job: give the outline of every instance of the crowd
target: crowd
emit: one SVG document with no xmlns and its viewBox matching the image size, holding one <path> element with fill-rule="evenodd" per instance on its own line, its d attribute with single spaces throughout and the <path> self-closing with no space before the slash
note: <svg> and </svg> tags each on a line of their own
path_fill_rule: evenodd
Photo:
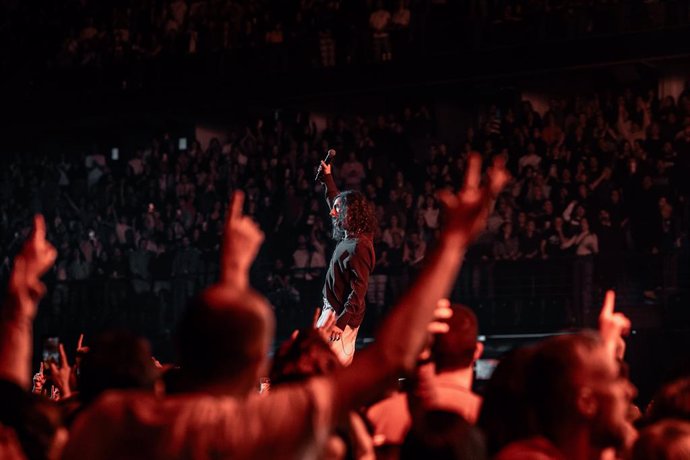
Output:
<svg viewBox="0 0 690 460">
<path fill-rule="evenodd" d="M 47 287 L 40 280 L 57 260 L 59 252 L 47 239 L 45 218 L 38 213 L 24 243 L 13 259 L 8 289 L 0 318 L 0 456 L 10 459 L 171 458 L 303 458 L 576 459 L 687 459 L 690 428 L 687 376 L 663 386 L 643 415 L 633 402 L 637 391 L 626 375 L 625 338 L 632 326 L 628 318 L 615 311 L 615 294 L 609 290 L 600 313 L 598 330 L 556 336 L 504 357 L 482 396 L 472 392 L 473 366 L 482 353 L 477 320 L 472 310 L 445 300 L 463 262 L 464 249 L 483 232 L 498 195 L 510 180 L 504 157 L 495 157 L 482 182 L 481 156 L 475 152 L 468 156 L 460 192 L 446 187 L 439 195 L 444 215 L 437 242 L 417 277 L 385 318 L 375 343 L 360 351 L 348 368 L 341 365 L 326 342 L 335 318 L 320 327 L 298 330 L 278 350 L 269 368 L 267 358 L 276 323 L 265 298 L 251 287 L 249 271 L 266 236 L 245 209 L 245 192 L 235 191 L 221 224 L 218 280 L 195 296 L 179 323 L 177 334 L 178 357 L 173 365 L 162 365 L 153 358 L 145 341 L 124 333 L 106 333 L 85 344 L 80 336 L 73 367 L 63 344 L 58 345 L 58 357 L 46 357 L 31 380 L 32 324 Z"/>
<path fill-rule="evenodd" d="M 635 92 L 629 89 L 620 94 L 598 94 L 552 99 L 545 114 L 536 112 L 527 100 L 508 107 L 489 106 L 455 146 L 436 137 L 433 112 L 425 105 L 371 118 L 332 117 L 320 131 L 306 113 L 267 119 L 259 117 L 249 125 L 229 129 L 223 143 L 215 138 L 206 146 L 165 134 L 128 153 L 96 149 L 80 155 L 18 155 L 5 157 L 0 183 L 2 279 L 7 279 L 11 259 L 30 229 L 26 224 L 32 212 L 42 211 L 47 218 L 49 239 L 59 248 L 59 257 L 49 274 L 51 317 L 69 323 L 82 320 L 104 324 L 123 315 L 148 315 L 148 321 L 165 330 L 176 321 L 193 293 L 217 279 L 217 261 L 225 199 L 238 187 L 247 192 L 249 212 L 268 236 L 252 275 L 255 283 L 285 318 L 299 318 L 320 301 L 319 287 L 333 243 L 322 187 L 312 179 L 324 151 L 335 148 L 334 174 L 342 189 L 361 189 L 374 206 L 380 229 L 374 237 L 377 263 L 369 282 L 368 304 L 382 314 L 419 271 L 439 235 L 440 213 L 436 190 L 459 183 L 467 155 L 476 150 L 485 158 L 504 157 L 513 179 L 490 214 L 487 229 L 469 250 L 460 285 L 477 299 L 549 296 L 536 285 L 572 287 L 571 317 L 583 322 L 582 314 L 606 288 L 626 288 L 620 277 L 635 268 L 636 282 L 649 300 L 676 289 L 687 253 L 688 195 L 686 176 L 690 168 L 690 91 L 659 99 L 654 91 Z M 96 300 L 98 306 L 79 311 Z"/>
<path fill-rule="evenodd" d="M 475 1 L 465 2 L 406 0 L 306 0 L 275 3 L 256 0 L 180 0 L 106 1 L 81 0 L 52 4 L 41 2 L 10 2 L 0 7 L 6 20 L 1 29 L 5 63 L 34 68 L 37 62 L 49 62 L 56 68 L 94 67 L 99 68 L 126 63 L 187 56 L 220 57 L 241 62 L 251 54 L 255 67 L 274 71 L 289 68 L 318 67 L 389 61 L 419 50 L 429 53 L 507 45 L 546 38 L 559 39 L 576 38 L 688 23 L 688 2 L 533 1 L 509 0 L 490 2 Z M 31 61 L 18 50 L 31 49 L 33 55 L 45 58 Z M 30 33 L 31 28 L 41 30 L 36 34 Z M 28 25 L 24 18 L 32 18 Z"/>
</svg>

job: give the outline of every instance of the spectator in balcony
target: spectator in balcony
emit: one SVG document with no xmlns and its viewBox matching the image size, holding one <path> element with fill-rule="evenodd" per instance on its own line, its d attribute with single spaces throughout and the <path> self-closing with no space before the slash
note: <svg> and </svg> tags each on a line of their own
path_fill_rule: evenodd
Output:
<svg viewBox="0 0 690 460">
<path fill-rule="evenodd" d="M 133 289 L 136 294 L 144 294 L 151 291 L 151 275 L 149 270 L 151 255 L 147 248 L 147 241 L 145 238 L 141 238 L 137 244 L 137 248 L 129 251 L 128 254 L 129 272 L 132 278 L 131 283 Z"/>
<path fill-rule="evenodd" d="M 433 230 L 439 228 L 439 216 L 440 210 L 433 195 L 426 195 L 424 203 L 424 207 L 420 211 L 420 212 L 424 219 L 425 224 L 428 229 Z"/>
<path fill-rule="evenodd" d="M 303 233 L 298 236 L 297 246 L 292 255 L 292 261 L 293 279 L 304 282 L 306 280 L 311 280 L 311 275 L 308 270 L 311 266 L 311 253 L 307 245 L 307 238 Z"/>
<path fill-rule="evenodd" d="M 518 167 L 518 174 L 522 175 L 523 171 L 526 167 L 539 168 L 542 159 L 537 153 L 535 144 L 531 142 L 528 144 L 527 149 L 524 155 L 519 158 Z"/>
<path fill-rule="evenodd" d="M 408 282 L 408 275 L 404 261 L 404 257 L 405 249 L 403 236 L 398 233 L 392 233 L 392 243 L 386 251 L 387 259 L 389 264 L 388 273 L 388 283 L 390 294 L 390 298 L 391 302 L 395 302 L 403 292 Z"/>
<path fill-rule="evenodd" d="M 551 200 L 545 200 L 540 211 L 534 213 L 534 218 L 539 232 L 543 232 L 551 229 L 552 224 L 556 216 L 555 213 L 553 203 Z"/>
<path fill-rule="evenodd" d="M 599 253 L 599 243 L 597 235 L 591 232 L 589 224 L 587 219 L 583 217 L 580 222 L 578 233 L 565 241 L 560 248 L 567 249 L 573 246 L 575 247 L 575 254 L 579 256 L 585 256 L 594 255 Z"/>
<path fill-rule="evenodd" d="M 576 258 L 573 268 L 573 310 L 571 313 L 579 325 L 585 325 L 592 307 L 594 289 L 593 282 L 593 277 L 594 265 L 592 257 L 599 253 L 599 243 L 597 235 L 590 232 L 589 221 L 584 217 L 580 222 L 580 231 L 562 244 L 562 249 L 567 249 L 574 246 Z"/>
<path fill-rule="evenodd" d="M 541 136 L 543 140 L 547 145 L 549 147 L 555 145 L 561 145 L 564 141 L 565 137 L 563 132 L 561 128 L 557 122 L 556 117 L 553 112 L 548 112 L 544 118 L 544 125 Z"/>
<path fill-rule="evenodd" d="M 519 237 L 519 251 L 525 259 L 534 259 L 538 257 L 540 253 L 540 247 L 541 239 L 537 232 L 535 220 L 529 219 L 526 224 L 525 231 Z"/>
<path fill-rule="evenodd" d="M 564 256 L 566 253 L 562 246 L 568 239 L 563 223 L 563 218 L 556 216 L 553 220 L 551 227 L 542 234 L 541 245 L 541 257 L 544 259 L 556 258 Z"/>
<path fill-rule="evenodd" d="M 372 49 L 375 62 L 383 62 L 390 61 L 392 57 L 389 36 L 389 29 L 391 21 L 391 15 L 389 11 L 385 9 L 383 0 L 377 0 L 375 8 L 370 15 L 369 20 L 369 25 L 372 32 Z"/>
<path fill-rule="evenodd" d="M 522 236 L 526 231 L 528 219 L 527 215 L 525 211 L 518 211 L 514 226 L 514 232 L 518 238 Z"/>
<path fill-rule="evenodd" d="M 340 176 L 346 188 L 354 190 L 360 190 L 362 182 L 366 176 L 364 165 L 358 160 L 355 151 L 349 152 L 347 161 L 343 164 L 340 172 Z"/>
<path fill-rule="evenodd" d="M 390 264 L 388 257 L 389 246 L 381 237 L 380 232 L 377 232 L 374 237 L 375 263 L 374 268 L 370 276 L 367 294 L 367 299 L 368 303 L 375 307 L 379 317 L 381 316 L 386 303 L 386 294 L 388 282 L 388 272 Z"/>
<path fill-rule="evenodd" d="M 516 260 L 520 257 L 519 242 L 517 237 L 513 233 L 513 226 L 511 222 L 505 222 L 501 225 L 499 234 L 494 242 L 492 250 L 494 258 L 497 260 Z"/>
<path fill-rule="evenodd" d="M 176 251 L 172 266 L 171 275 L 173 279 L 173 306 L 174 322 L 176 323 L 184 308 L 187 301 L 195 294 L 197 287 L 197 280 L 201 273 L 200 252 L 196 247 L 192 246 L 189 236 L 183 236 L 181 247 Z"/>
<path fill-rule="evenodd" d="M 91 271 L 91 266 L 87 263 L 80 250 L 76 248 L 73 248 L 71 256 L 71 260 L 67 268 L 68 280 L 81 281 L 88 279 L 90 275 Z"/>
<path fill-rule="evenodd" d="M 582 221 L 587 217 L 586 207 L 575 199 L 571 201 L 564 211 L 562 216 L 567 226 L 568 230 L 571 234 L 577 234 L 581 231 L 582 225 Z"/>
<path fill-rule="evenodd" d="M 151 277 L 153 281 L 152 290 L 153 294 L 159 299 L 159 323 L 162 330 L 166 330 L 168 325 L 168 319 L 171 315 L 170 306 L 170 295 L 172 288 L 171 279 L 172 275 L 173 255 L 168 249 L 167 245 L 163 242 L 158 244 L 157 249 L 150 262 L 150 267 Z"/>
<path fill-rule="evenodd" d="M 402 261 L 408 269 L 410 278 L 413 279 L 422 267 L 424 258 L 426 257 L 427 244 L 416 229 L 412 229 L 408 234 L 407 240 L 404 245 Z"/>
<path fill-rule="evenodd" d="M 394 243 L 394 236 L 398 235 L 402 241 L 405 236 L 405 230 L 399 223 L 398 215 L 392 214 L 389 220 L 389 224 L 384 230 L 382 234 L 382 239 L 389 247 L 393 247 Z"/>
</svg>

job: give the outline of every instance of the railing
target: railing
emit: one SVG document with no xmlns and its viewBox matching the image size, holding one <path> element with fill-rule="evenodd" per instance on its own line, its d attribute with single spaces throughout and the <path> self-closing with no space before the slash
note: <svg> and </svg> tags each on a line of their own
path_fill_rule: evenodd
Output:
<svg viewBox="0 0 690 460">
<path fill-rule="evenodd" d="M 557 259 L 505 261 L 469 260 L 465 262 L 452 294 L 452 300 L 467 304 L 477 311 L 483 330 L 489 332 L 554 330 L 569 326 L 591 325 L 596 316 L 604 291 L 612 287 L 617 291 L 619 305 L 628 306 L 646 305 L 664 314 L 675 311 L 683 297 L 690 291 L 689 258 L 687 252 L 655 255 L 625 254 L 594 257 L 569 257 Z M 128 327 L 149 336 L 169 335 L 191 296 L 216 280 L 217 272 L 212 271 L 177 277 L 167 280 L 115 279 L 57 282 L 50 283 L 48 296 L 42 303 L 36 328 L 46 333 L 57 334 L 100 330 L 112 327 Z M 278 275 L 259 266 L 253 273 L 253 283 L 271 302 L 276 312 L 279 336 L 288 335 L 293 329 L 307 326 L 315 308 L 321 305 L 323 269 L 290 270 Z M 371 333 L 390 306 L 412 280 L 413 275 L 404 269 L 400 275 L 377 275 L 376 282 L 372 274 L 364 333 Z"/>
</svg>

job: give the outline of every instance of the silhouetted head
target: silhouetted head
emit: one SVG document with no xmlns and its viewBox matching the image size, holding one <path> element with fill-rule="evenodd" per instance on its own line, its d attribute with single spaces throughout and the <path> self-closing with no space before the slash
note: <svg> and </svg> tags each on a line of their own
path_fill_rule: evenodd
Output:
<svg viewBox="0 0 690 460">
<path fill-rule="evenodd" d="M 482 344 L 477 341 L 478 335 L 478 322 L 475 313 L 467 307 L 459 304 L 455 304 L 451 306 L 454 315 L 445 321 L 449 324 L 449 332 L 436 336 L 432 348 L 432 357 L 435 363 L 437 372 L 451 371 L 471 367 L 483 350 Z"/>
<path fill-rule="evenodd" d="M 242 393 L 250 391 L 256 384 L 264 366 L 274 333 L 274 316 L 266 301 L 262 296 L 251 289 L 241 290 L 216 285 L 204 291 L 193 299 L 178 328 L 178 346 L 179 362 L 186 379 L 193 386 L 217 386 L 227 385 L 230 391 Z"/>
</svg>

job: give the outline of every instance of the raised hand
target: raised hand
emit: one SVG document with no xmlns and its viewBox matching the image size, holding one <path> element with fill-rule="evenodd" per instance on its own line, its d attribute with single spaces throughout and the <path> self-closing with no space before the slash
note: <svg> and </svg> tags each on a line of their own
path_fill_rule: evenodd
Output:
<svg viewBox="0 0 690 460">
<path fill-rule="evenodd" d="M 88 353 L 90 349 L 89 348 L 88 346 L 83 346 L 84 333 L 81 333 L 78 339 L 76 350 L 77 356 L 82 355 Z"/>
<path fill-rule="evenodd" d="M 599 332 L 607 348 L 614 359 L 621 359 L 625 346 L 623 339 L 630 332 L 631 326 L 630 320 L 621 312 L 614 312 L 615 302 L 615 292 L 611 290 L 606 292 L 603 306 L 599 316 Z"/>
<path fill-rule="evenodd" d="M 42 361 L 40 364 L 40 368 L 38 373 L 34 374 L 33 378 L 33 382 L 32 393 L 37 394 L 41 394 L 45 384 L 46 380 L 44 373 L 44 364 Z"/>
<path fill-rule="evenodd" d="M 320 164 L 319 169 L 324 175 L 330 175 L 332 172 L 332 167 L 331 165 L 326 163 L 325 161 L 321 160 Z"/>
<path fill-rule="evenodd" d="M 55 362 L 50 362 L 49 365 L 51 372 L 53 382 L 59 391 L 59 395 L 63 398 L 67 398 L 71 395 L 70 380 L 72 370 L 69 363 L 62 342 L 59 345 L 60 362 L 59 367 Z"/>
<path fill-rule="evenodd" d="M 322 324 L 319 324 L 319 320 L 321 316 L 321 308 L 316 308 L 314 314 L 312 323 L 312 327 L 317 330 L 325 342 L 329 342 L 332 339 L 336 321 L 336 316 L 335 312 L 331 310 L 325 319 Z"/>
<path fill-rule="evenodd" d="M 10 276 L 9 285 L 10 294 L 16 296 L 21 315 L 31 319 L 35 316 L 38 301 L 45 293 L 46 288 L 40 279 L 45 272 L 52 267 L 57 255 L 57 251 L 46 239 L 46 228 L 43 216 L 39 214 L 34 217 L 33 230 L 19 254 L 15 257 L 13 270 Z"/>
<path fill-rule="evenodd" d="M 426 346 L 420 354 L 419 359 L 420 361 L 424 361 L 430 358 L 431 354 L 431 346 L 433 339 L 433 335 L 440 334 L 446 334 L 449 330 L 449 324 L 442 320 L 449 319 L 454 314 L 450 306 L 451 304 L 449 300 L 444 298 L 439 300 L 436 304 L 433 321 L 428 324 L 427 331 L 431 334 Z"/>
<path fill-rule="evenodd" d="M 464 184 L 459 193 L 455 194 L 447 190 L 440 192 L 438 196 L 445 209 L 446 223 L 444 229 L 446 234 L 460 237 L 463 243 L 466 244 L 474 239 L 484 229 L 492 205 L 498 195 L 509 179 L 509 174 L 505 168 L 505 160 L 500 156 L 495 157 L 493 164 L 488 170 L 488 182 L 480 188 L 481 176 L 481 158 L 479 154 L 474 153 L 469 156 Z"/>
<path fill-rule="evenodd" d="M 225 225 L 221 258 L 221 283 L 242 288 L 248 287 L 248 276 L 249 270 L 264 239 L 264 235 L 258 226 L 250 217 L 243 215 L 244 192 L 236 190 L 232 197 Z"/>
</svg>

